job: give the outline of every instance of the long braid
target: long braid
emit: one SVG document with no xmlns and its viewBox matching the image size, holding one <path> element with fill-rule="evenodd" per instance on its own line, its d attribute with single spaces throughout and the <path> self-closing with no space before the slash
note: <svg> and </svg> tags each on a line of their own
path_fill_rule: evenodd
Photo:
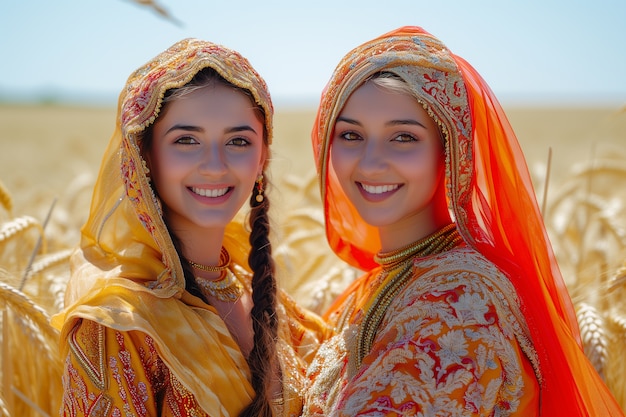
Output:
<svg viewBox="0 0 626 417">
<path fill-rule="evenodd" d="M 268 217 L 269 201 L 266 195 L 261 203 L 256 200 L 256 191 L 249 200 L 252 208 L 249 220 L 251 229 L 250 238 L 251 249 L 248 261 L 253 272 L 252 283 L 252 294 L 253 306 L 251 312 L 254 334 L 254 345 L 247 360 L 252 376 L 251 382 L 256 394 L 255 400 L 241 412 L 240 417 L 269 417 L 273 415 L 271 407 L 270 391 L 271 383 L 278 369 L 276 347 L 278 328 L 278 318 L 276 313 L 277 295 L 277 287 L 274 272 L 274 263 L 271 253 L 271 245 L 269 239 L 270 226 Z"/>
<path fill-rule="evenodd" d="M 276 344 L 278 329 L 278 318 L 276 313 L 277 297 L 277 287 L 274 272 L 274 265 L 269 237 L 270 229 L 268 214 L 269 202 L 266 196 L 261 202 L 256 202 L 256 188 L 250 199 L 251 212 L 249 222 L 251 230 L 250 237 L 251 250 L 247 261 L 253 273 L 251 284 L 253 305 L 251 315 L 254 334 L 254 345 L 247 359 L 251 374 L 251 383 L 256 395 L 252 402 L 241 412 L 240 417 L 272 417 L 271 398 L 272 381 L 279 371 Z M 163 101 L 164 105 L 198 88 L 216 81 L 230 86 L 234 85 L 227 81 L 211 68 L 206 68 L 196 74 L 193 80 L 183 87 L 167 91 Z M 209 303 L 194 279 L 192 268 L 187 262 L 182 262 L 187 291 Z M 143 156 L 149 155 L 152 144 L 152 124 L 146 130 L 140 144 Z M 182 252 L 182 242 L 171 232 L 174 245 L 180 257 L 184 259 Z M 252 93 L 243 88 L 237 89 L 248 96 L 255 103 Z M 260 105 L 256 107 L 262 119 L 266 117 L 265 111 Z M 264 129 L 265 145 L 268 152 L 268 131 Z M 160 111 L 164 114 L 166 107 Z"/>
</svg>

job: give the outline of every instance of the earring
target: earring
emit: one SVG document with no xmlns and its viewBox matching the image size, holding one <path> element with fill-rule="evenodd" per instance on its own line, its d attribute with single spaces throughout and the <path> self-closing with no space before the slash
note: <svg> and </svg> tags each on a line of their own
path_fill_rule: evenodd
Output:
<svg viewBox="0 0 626 417">
<path fill-rule="evenodd" d="M 263 202 L 264 198 L 263 191 L 263 175 L 261 174 L 257 177 L 256 182 L 256 187 L 257 191 L 256 200 L 259 203 Z"/>
</svg>

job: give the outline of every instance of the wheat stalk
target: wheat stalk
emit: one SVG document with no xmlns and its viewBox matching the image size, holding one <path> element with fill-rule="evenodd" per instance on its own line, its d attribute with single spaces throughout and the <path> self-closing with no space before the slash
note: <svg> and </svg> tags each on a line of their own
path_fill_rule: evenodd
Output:
<svg viewBox="0 0 626 417">
<path fill-rule="evenodd" d="M 4 208 L 7 212 L 11 213 L 13 208 L 13 202 L 12 198 L 10 194 L 2 182 L 1 180 L 0 183 L 0 203 Z"/>
<path fill-rule="evenodd" d="M 9 412 L 3 399 L 3 393 L 0 393 L 0 417 L 11 417 L 11 415 Z"/>
<path fill-rule="evenodd" d="M 161 6 L 159 2 L 152 0 L 131 0 L 133 3 L 150 8 L 156 13 L 167 20 L 171 21 L 173 23 L 178 26 L 182 26 L 182 22 L 178 20 L 162 6 Z"/>
<path fill-rule="evenodd" d="M 22 330 L 28 330 L 35 339 L 39 340 L 48 352 L 51 358 L 55 356 L 56 349 L 55 344 L 59 333 L 49 324 L 49 317 L 46 312 L 32 301 L 22 292 L 0 281 L 0 303 L 4 304 L 5 308 L 9 307 L 18 314 L 18 316 L 24 326 Z M 3 323 L 4 327 L 8 323 Z"/>
<path fill-rule="evenodd" d="M 9 337 L 8 313 L 6 307 L 2 311 L 2 338 L 0 362 L 2 372 L 0 381 L 2 381 L 1 385 L 2 389 L 0 392 L 4 393 L 8 396 L 7 401 L 9 403 L 6 407 L 12 410 L 12 397 L 8 393 L 11 386 L 11 378 L 13 374 L 12 364 L 12 359 L 10 354 L 9 343 L 10 335 Z M 9 415 L 8 411 L 6 415 Z"/>
<path fill-rule="evenodd" d="M 0 250 L 2 247 L 3 243 L 16 238 L 22 235 L 27 231 L 34 228 L 39 229 L 42 233 L 42 229 L 40 225 L 37 220 L 30 216 L 21 216 L 10 221 L 3 223 L 0 227 Z"/>
<path fill-rule="evenodd" d="M 581 336 L 583 341 L 584 352 L 600 375 L 604 377 L 604 373 L 607 360 L 607 343 L 604 323 L 598 311 L 593 307 L 585 303 L 581 303 L 576 313 L 580 329 Z"/>
<path fill-rule="evenodd" d="M 38 238 L 34 249 L 31 254 L 31 256 L 23 275 L 21 283 L 19 289 L 22 290 L 30 273 L 31 268 L 35 258 L 41 247 L 44 242 L 43 239 L 43 231 L 47 225 L 49 221 L 54 207 L 56 203 L 56 199 L 54 199 L 49 209 L 43 224 L 41 228 L 41 232 Z"/>
<path fill-rule="evenodd" d="M 552 149 L 550 146 L 548 149 L 548 157 L 544 185 L 544 189 L 541 207 L 541 215 L 543 216 L 546 211 L 546 207 L 548 199 L 548 188 L 550 180 L 551 169 L 552 157 Z"/>
<path fill-rule="evenodd" d="M 616 313 L 610 315 L 606 321 L 607 327 L 610 337 L 609 361 L 610 365 L 607 369 L 606 382 L 608 387 L 619 403 L 623 406 L 626 404 L 626 381 L 624 377 L 624 372 L 626 369 L 626 363 L 624 359 L 626 356 L 626 345 L 624 341 L 626 338 L 626 317 Z"/>
<path fill-rule="evenodd" d="M 50 254 L 44 255 L 34 262 L 27 275 L 27 279 L 35 275 L 43 272 L 48 269 L 67 261 L 70 257 L 74 249 L 66 249 Z"/>
<path fill-rule="evenodd" d="M 49 323 L 49 318 L 45 311 L 28 298 L 25 294 L 0 281 L 0 308 L 2 308 L 2 391 L 7 410 L 12 414 L 21 416 L 50 415 L 58 410 L 58 403 L 60 399 L 62 365 L 57 346 L 59 334 Z M 45 388 L 37 383 L 45 381 Z"/>
</svg>

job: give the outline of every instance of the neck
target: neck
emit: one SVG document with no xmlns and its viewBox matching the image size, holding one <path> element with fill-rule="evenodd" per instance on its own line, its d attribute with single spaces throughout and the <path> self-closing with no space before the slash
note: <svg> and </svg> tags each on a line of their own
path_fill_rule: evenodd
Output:
<svg viewBox="0 0 626 417">
<path fill-rule="evenodd" d="M 416 257 L 423 257 L 447 251 L 460 244 L 462 240 L 458 232 L 454 223 L 449 223 L 433 233 L 425 237 L 411 243 L 403 247 L 387 252 L 379 252 L 375 257 L 375 261 L 383 267 L 383 270 L 390 270 L 395 268 Z"/>
<path fill-rule="evenodd" d="M 452 222 L 446 206 L 444 209 L 428 209 L 406 219 L 406 221 L 397 223 L 391 226 L 379 228 L 379 233 L 381 244 L 381 251 L 386 252 L 395 250 L 427 237 L 431 235 Z"/>
<path fill-rule="evenodd" d="M 183 254 L 187 260 L 191 260 L 197 263 L 205 265 L 218 265 L 220 260 L 220 256 L 225 230 L 207 232 L 202 229 L 198 229 L 198 231 L 191 233 L 177 233 L 181 242 Z"/>
</svg>

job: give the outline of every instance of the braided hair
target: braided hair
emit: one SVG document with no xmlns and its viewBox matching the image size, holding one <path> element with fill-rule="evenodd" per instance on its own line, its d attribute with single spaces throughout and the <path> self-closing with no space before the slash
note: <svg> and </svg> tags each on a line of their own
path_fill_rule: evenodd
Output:
<svg viewBox="0 0 626 417">
<path fill-rule="evenodd" d="M 249 240 L 251 247 L 248 262 L 253 273 L 251 282 L 253 306 L 251 312 L 254 345 L 246 360 L 251 372 L 251 383 L 256 395 L 252 402 L 241 412 L 240 417 L 273 417 L 271 405 L 271 390 L 273 379 L 279 370 L 276 351 L 276 345 L 278 330 L 278 319 L 276 311 L 277 299 L 277 289 L 274 264 L 269 236 L 270 232 L 269 211 L 269 201 L 262 187 L 257 191 L 255 186 L 250 199 L 251 212 L 249 218 L 250 233 Z M 222 77 L 213 68 L 204 68 L 185 86 L 166 92 L 163 103 L 165 103 L 211 83 L 219 82 L 237 89 L 248 96 L 254 101 L 249 91 L 234 86 Z M 170 230 L 171 239 L 180 258 L 185 279 L 186 291 L 208 303 L 194 277 L 193 270 L 184 256 L 180 239 Z M 153 123 L 146 130 L 140 143 L 142 155 L 149 155 L 152 139 Z M 268 132 L 264 130 L 264 146 L 268 146 Z M 267 116 L 259 105 L 257 108 L 263 118 Z M 264 198 L 259 202 L 256 198 L 259 194 Z M 166 111 L 165 106 L 162 111 Z"/>
<path fill-rule="evenodd" d="M 260 203 L 253 192 L 250 202 L 252 208 L 249 218 L 249 223 L 251 231 L 249 239 L 251 246 L 248 262 L 253 272 L 252 283 L 252 294 L 253 306 L 251 312 L 254 335 L 254 345 L 247 359 L 252 375 L 251 383 L 257 395 L 251 404 L 242 411 L 240 417 L 272 416 L 270 392 L 271 384 L 278 368 L 276 349 L 276 344 L 278 329 L 278 319 L 276 311 L 277 299 L 277 286 L 275 276 L 275 269 L 269 237 L 270 227 L 268 215 L 269 207 L 269 201 L 261 188 L 258 193 L 264 197 Z"/>
</svg>

